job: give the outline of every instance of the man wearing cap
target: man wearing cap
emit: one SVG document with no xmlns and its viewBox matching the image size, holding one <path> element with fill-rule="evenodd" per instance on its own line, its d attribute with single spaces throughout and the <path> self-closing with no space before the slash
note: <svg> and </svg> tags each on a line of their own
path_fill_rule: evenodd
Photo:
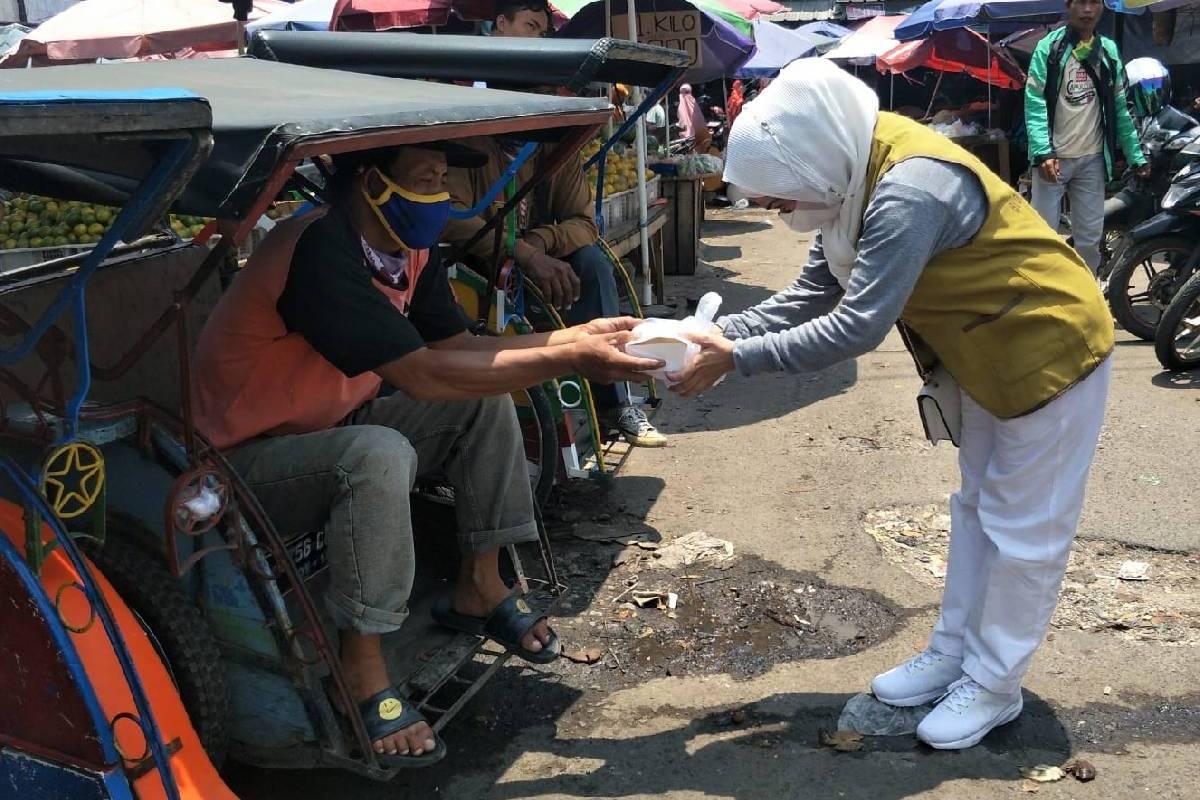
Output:
<svg viewBox="0 0 1200 800">
<path fill-rule="evenodd" d="M 390 766 L 420 766 L 440 759 L 446 750 L 421 716 L 398 695 L 387 672 L 379 637 L 403 625 L 415 570 L 408 496 L 418 475 L 443 473 L 454 487 L 461 566 L 454 595 L 435 614 L 441 623 L 492 638 L 527 660 L 544 664 L 558 656 L 558 642 L 542 614 L 511 593 L 498 572 L 498 552 L 505 546 L 538 538 L 521 433 L 509 393 L 571 371 L 599 381 L 628 380 L 659 363 L 625 356 L 621 347 L 634 320 L 607 320 L 525 337 L 476 337 L 468 333 L 435 248 L 449 211 L 447 164 L 468 168 L 482 164 L 483 155 L 457 145 L 385 149 L 341 157 L 329 193 L 330 204 L 280 223 L 269 233 L 217 304 L 198 340 L 192 396 L 198 429 L 226 455 L 255 493 L 284 537 L 323 530 L 332 582 L 324 600 L 340 635 L 341 667 L 381 761 Z"/>
<path fill-rule="evenodd" d="M 545 301 L 560 311 L 566 324 L 580 324 L 597 319 L 620 316 L 620 306 L 614 265 L 598 244 L 600 236 L 595 220 L 592 196 L 579 156 L 574 157 L 518 206 L 513 237 L 505 239 L 506 254 L 538 288 Z M 469 209 L 477 204 L 515 158 L 522 142 L 508 138 L 477 138 L 469 144 L 487 155 L 486 165 L 478 169 L 451 169 L 449 184 L 454 205 Z M 621 383 L 592 386 L 602 422 L 616 429 L 632 446 L 665 447 L 668 439 L 650 423 L 643 409 L 632 403 L 627 384 Z M 551 18 L 545 0 L 506 0 L 498 4 L 492 37 L 533 38 L 546 35 Z M 447 242 L 466 243 L 506 201 L 502 194 L 477 218 L 450 221 L 445 236 Z M 489 273 L 494 269 L 492 237 L 485 237 L 468 250 L 473 266 Z M 517 186 L 542 171 L 553 150 L 543 147 L 520 168 L 514 182 Z"/>
</svg>

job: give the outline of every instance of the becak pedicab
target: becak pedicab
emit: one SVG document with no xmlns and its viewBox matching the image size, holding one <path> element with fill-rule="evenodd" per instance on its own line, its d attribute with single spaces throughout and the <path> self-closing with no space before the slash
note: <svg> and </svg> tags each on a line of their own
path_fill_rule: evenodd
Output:
<svg viewBox="0 0 1200 800">
<path fill-rule="evenodd" d="M 131 240 L 127 225 L 104 239 L 83 268 L 72 258 L 0 275 L 0 316 L 12 368 L 3 373 L 4 416 L 0 419 L 5 463 L 23 464 L 4 496 L 22 508 L 4 517 L 5 532 L 37 511 L 59 541 L 82 534 L 97 571 L 72 556 L 70 565 L 86 589 L 89 575 L 103 573 L 155 650 L 212 763 L 227 755 L 261 766 L 335 766 L 381 780 L 397 772 L 376 754 L 361 715 L 356 712 L 320 600 L 330 581 L 323 530 L 282 536 L 252 490 L 195 426 L 190 382 L 193 338 L 231 276 L 224 268 L 305 159 L 476 135 L 537 131 L 557 139 L 565 161 L 612 113 L 606 100 L 518 94 L 386 79 L 243 59 L 46 68 L 0 73 L 0 93 L 40 96 L 151 93 L 166 85 L 207 100 L 212 109 L 212 151 L 173 205 L 180 212 L 216 218 L 219 237 L 182 243 L 169 235 L 136 240 L 102 263 L 120 234 Z M 511 655 L 486 639 L 436 626 L 430 615 L 439 574 L 419 573 L 404 627 L 384 640 L 390 674 L 415 708 L 440 732 Z M 101 159 L 79 160 L 59 150 L 0 152 L 0 183 L 6 188 L 125 205 L 122 218 L 137 208 L 136 180 Z M 141 704 L 137 706 L 137 730 L 146 730 L 152 764 L 132 749 L 105 751 L 99 765 L 128 779 L 158 765 L 170 798 L 170 775 L 180 776 L 187 743 L 156 734 Z M 509 553 L 514 578 L 530 590 L 559 591 L 547 540 L 542 530 L 540 577 L 526 576 L 514 548 Z M 43 314 L 66 289 L 85 288 L 90 310 L 86 324 L 64 325 L 55 313 Z M 78 762 L 72 754 L 28 742 L 21 748 L 60 765 Z M 69 603 L 74 590 L 57 588 L 36 598 L 42 611 Z M 61 441 L 77 445 L 55 462 L 41 458 L 48 444 Z M 55 552 L 78 554 L 68 543 Z M 9 547 L 7 564 L 21 553 Z M 22 662 L 1 662 L 11 672 Z M 9 349 L 12 337 L 27 343 Z M 94 609 L 99 593 L 87 592 Z"/>
<path fill-rule="evenodd" d="M 633 127 L 680 79 L 692 61 L 685 52 L 615 39 L 537 39 L 398 33 L 260 31 L 251 39 L 249 54 L 265 60 L 397 78 L 427 79 L 468 84 L 481 82 L 492 88 L 534 89 L 569 95 L 607 95 L 613 83 L 650 89 L 634 112 L 624 116 L 608 136 L 600 136 L 586 144 L 580 163 L 594 181 L 594 214 L 599 232 L 636 238 L 639 221 L 635 212 L 624 231 L 606 226 L 605 214 L 608 158 Z M 508 202 L 502 231 L 479 232 L 447 254 L 458 302 L 481 329 L 507 336 L 567 327 L 562 315 L 510 255 L 515 249 L 519 203 Z M 593 385 L 579 375 L 565 375 L 515 399 L 528 424 L 530 449 L 539 441 L 547 453 L 556 453 L 555 470 L 540 469 L 534 493 L 543 504 L 556 478 L 609 478 L 619 469 L 630 449 L 601 421 Z M 471 208 L 456 208 L 451 215 L 460 219 L 481 217 L 517 194 L 526 163 L 539 167 L 552 145 L 533 135 L 513 139 L 514 159 Z M 633 276 L 602 237 L 596 242 L 615 277 L 625 314 L 644 316 Z M 630 397 L 632 402 L 658 405 L 654 382 L 649 380 L 641 397 Z M 609 204 L 629 204 L 637 199 L 628 188 Z M 541 206 L 545 193 L 526 198 L 523 205 Z M 553 425 L 544 424 L 547 410 Z"/>
</svg>

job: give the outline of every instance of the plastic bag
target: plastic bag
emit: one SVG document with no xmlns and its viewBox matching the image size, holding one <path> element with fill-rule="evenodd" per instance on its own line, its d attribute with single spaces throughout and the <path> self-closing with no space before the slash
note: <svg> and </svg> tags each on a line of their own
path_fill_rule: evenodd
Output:
<svg viewBox="0 0 1200 800">
<path fill-rule="evenodd" d="M 853 696 L 847 703 L 838 720 L 837 730 L 848 730 L 869 736 L 895 736 L 911 734 L 915 732 L 919 724 L 933 709 L 932 704 L 912 707 L 898 707 L 887 705 L 867 692 Z"/>
<path fill-rule="evenodd" d="M 695 315 L 682 320 L 648 319 L 633 328 L 633 338 L 625 345 L 625 350 L 629 355 L 665 361 L 664 367 L 647 373 L 660 380 L 667 380 L 667 374 L 682 371 L 699 352 L 700 347 L 683 337 L 689 333 L 703 333 L 709 331 L 721 303 L 721 296 L 713 291 L 702 296 L 698 303 Z"/>
</svg>

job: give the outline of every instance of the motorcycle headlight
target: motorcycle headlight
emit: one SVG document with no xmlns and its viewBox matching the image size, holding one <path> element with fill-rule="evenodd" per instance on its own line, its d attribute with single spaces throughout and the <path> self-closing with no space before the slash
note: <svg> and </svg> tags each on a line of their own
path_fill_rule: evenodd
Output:
<svg viewBox="0 0 1200 800">
<path fill-rule="evenodd" d="M 1193 163 L 1178 172 L 1174 177 L 1170 186 L 1161 203 L 1162 208 L 1168 210 L 1174 207 L 1185 197 L 1195 192 L 1200 182 L 1200 163 Z"/>
</svg>

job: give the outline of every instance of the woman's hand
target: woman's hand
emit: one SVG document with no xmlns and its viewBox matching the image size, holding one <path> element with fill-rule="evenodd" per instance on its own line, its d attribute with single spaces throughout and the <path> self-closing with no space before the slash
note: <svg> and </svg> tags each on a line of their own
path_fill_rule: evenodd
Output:
<svg viewBox="0 0 1200 800">
<path fill-rule="evenodd" d="M 715 385 L 723 376 L 735 369 L 734 352 L 734 342 L 715 332 L 687 334 L 685 338 L 701 347 L 700 351 L 686 368 L 680 372 L 668 374 L 667 378 L 672 383 L 670 390 L 683 396 L 690 397 L 698 395 Z"/>
</svg>

